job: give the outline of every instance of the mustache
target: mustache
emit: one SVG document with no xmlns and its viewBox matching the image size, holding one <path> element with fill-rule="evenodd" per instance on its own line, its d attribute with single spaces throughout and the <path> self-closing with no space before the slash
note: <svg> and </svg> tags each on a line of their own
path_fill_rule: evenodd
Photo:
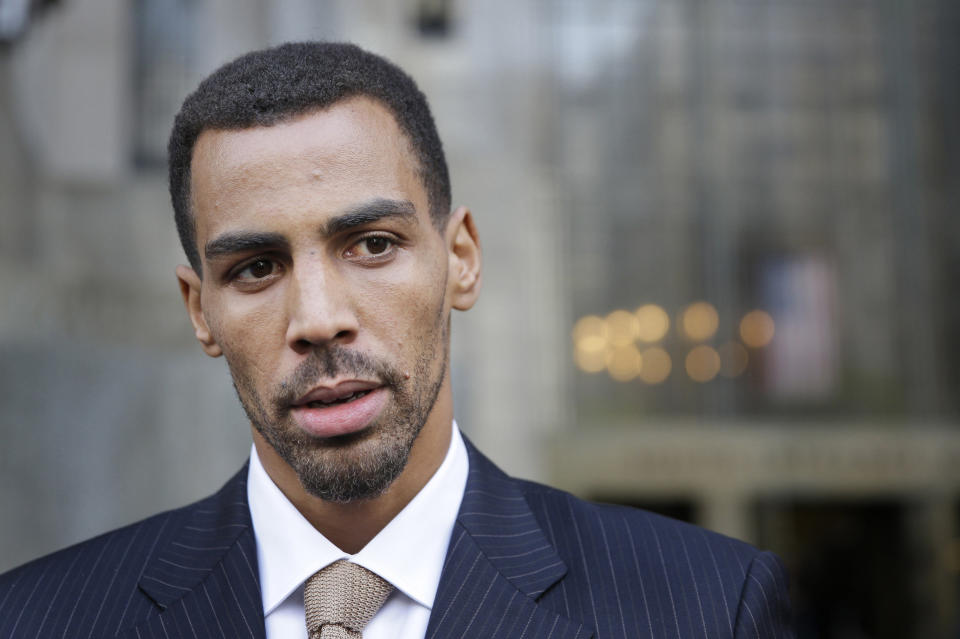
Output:
<svg viewBox="0 0 960 639">
<path fill-rule="evenodd" d="M 304 361 L 298 365 L 289 378 L 281 382 L 275 398 L 275 406 L 288 407 L 294 402 L 313 388 L 320 379 L 331 379 L 339 376 L 352 377 L 368 380 L 375 380 L 388 387 L 396 389 L 404 382 L 404 376 L 402 372 L 388 363 L 374 358 L 362 352 L 335 345 L 321 349 L 314 349 Z"/>
</svg>

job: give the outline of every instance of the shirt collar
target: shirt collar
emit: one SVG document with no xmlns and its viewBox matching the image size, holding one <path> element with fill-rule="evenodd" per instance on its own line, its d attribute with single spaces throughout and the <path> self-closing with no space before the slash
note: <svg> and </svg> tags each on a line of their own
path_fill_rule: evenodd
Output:
<svg viewBox="0 0 960 639">
<path fill-rule="evenodd" d="M 258 457 L 254 446 L 251 450 L 247 488 L 249 505 L 256 539 L 264 614 L 268 615 L 316 571 L 343 557 L 378 574 L 419 604 L 431 609 L 433 604 L 449 542 L 465 488 L 468 471 L 468 457 L 463 440 L 454 421 L 450 445 L 442 464 L 423 488 L 392 521 L 355 555 L 349 555 L 330 542 L 309 523 L 271 480 Z"/>
</svg>

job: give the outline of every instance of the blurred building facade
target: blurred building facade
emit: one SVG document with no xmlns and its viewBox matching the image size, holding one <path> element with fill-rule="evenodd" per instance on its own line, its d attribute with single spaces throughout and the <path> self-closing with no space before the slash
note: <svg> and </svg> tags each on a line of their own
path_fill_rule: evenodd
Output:
<svg viewBox="0 0 960 639">
<path fill-rule="evenodd" d="M 224 365 L 205 359 L 195 344 L 174 283 L 173 265 L 182 262 L 165 187 L 165 144 L 172 118 L 186 92 L 215 67 L 246 50 L 295 39 L 349 39 L 395 60 L 415 77 L 431 101 L 451 167 L 455 202 L 472 206 L 485 248 L 485 287 L 479 306 L 454 320 L 453 374 L 458 422 L 469 436 L 510 472 L 559 485 L 585 496 L 654 508 L 775 549 L 792 571 L 802 637 L 951 637 L 956 635 L 960 541 L 959 303 L 953 289 L 960 272 L 960 78 L 960 10 L 948 0 L 755 1 L 651 0 L 403 1 L 62 0 L 16 31 L 0 19 L 0 261 L 8 275 L 0 285 L 0 413 L 4 437 L 0 507 L 13 516 L 0 535 L 0 568 L 209 492 L 242 463 L 250 441 Z"/>
</svg>

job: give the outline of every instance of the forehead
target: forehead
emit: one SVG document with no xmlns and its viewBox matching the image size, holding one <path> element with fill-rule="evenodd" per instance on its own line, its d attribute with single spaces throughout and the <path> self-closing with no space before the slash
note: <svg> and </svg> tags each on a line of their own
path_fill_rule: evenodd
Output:
<svg viewBox="0 0 960 639">
<path fill-rule="evenodd" d="M 195 145 L 191 165 L 191 203 L 199 238 L 216 231 L 216 227 L 236 221 L 237 216 L 267 216 L 308 209 L 315 215 L 331 214 L 372 198 L 403 199 L 413 202 L 418 211 L 427 211 L 427 199 L 408 141 L 390 111 L 375 100 L 359 97 L 341 101 L 328 108 L 307 113 L 271 126 L 236 130 L 208 130 L 201 133 Z"/>
</svg>

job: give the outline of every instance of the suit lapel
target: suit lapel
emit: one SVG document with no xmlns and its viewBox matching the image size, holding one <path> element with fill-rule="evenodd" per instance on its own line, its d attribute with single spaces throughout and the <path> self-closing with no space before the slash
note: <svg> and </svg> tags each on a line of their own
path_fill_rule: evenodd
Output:
<svg viewBox="0 0 960 639">
<path fill-rule="evenodd" d="M 545 536 L 515 481 L 506 476 L 467 441 L 470 469 L 465 493 L 454 529 L 426 635 L 429 639 L 458 638 L 467 636 L 585 638 L 592 636 L 592 631 L 538 604 L 536 599 L 566 574 L 566 566 Z"/>
<path fill-rule="evenodd" d="M 186 509 L 183 518 L 177 520 L 177 527 L 166 536 L 166 544 L 159 548 L 140 579 L 140 588 L 162 611 L 122 636 L 137 637 L 182 637 L 225 638 L 248 637 L 261 639 L 265 636 L 256 547 L 246 494 L 247 467 L 245 467 L 216 494 Z"/>
<path fill-rule="evenodd" d="M 457 639 L 470 636 L 588 639 L 593 631 L 539 604 L 536 599 L 566 574 L 567 568 L 545 536 L 518 486 L 466 441 L 470 467 L 466 489 L 451 540 L 426 635 L 430 639 Z M 161 611 L 120 636 L 124 639 L 190 637 L 263 639 L 265 635 L 255 541 L 246 496 L 246 466 L 219 493 L 185 510 L 143 573 L 139 586 Z"/>
</svg>

